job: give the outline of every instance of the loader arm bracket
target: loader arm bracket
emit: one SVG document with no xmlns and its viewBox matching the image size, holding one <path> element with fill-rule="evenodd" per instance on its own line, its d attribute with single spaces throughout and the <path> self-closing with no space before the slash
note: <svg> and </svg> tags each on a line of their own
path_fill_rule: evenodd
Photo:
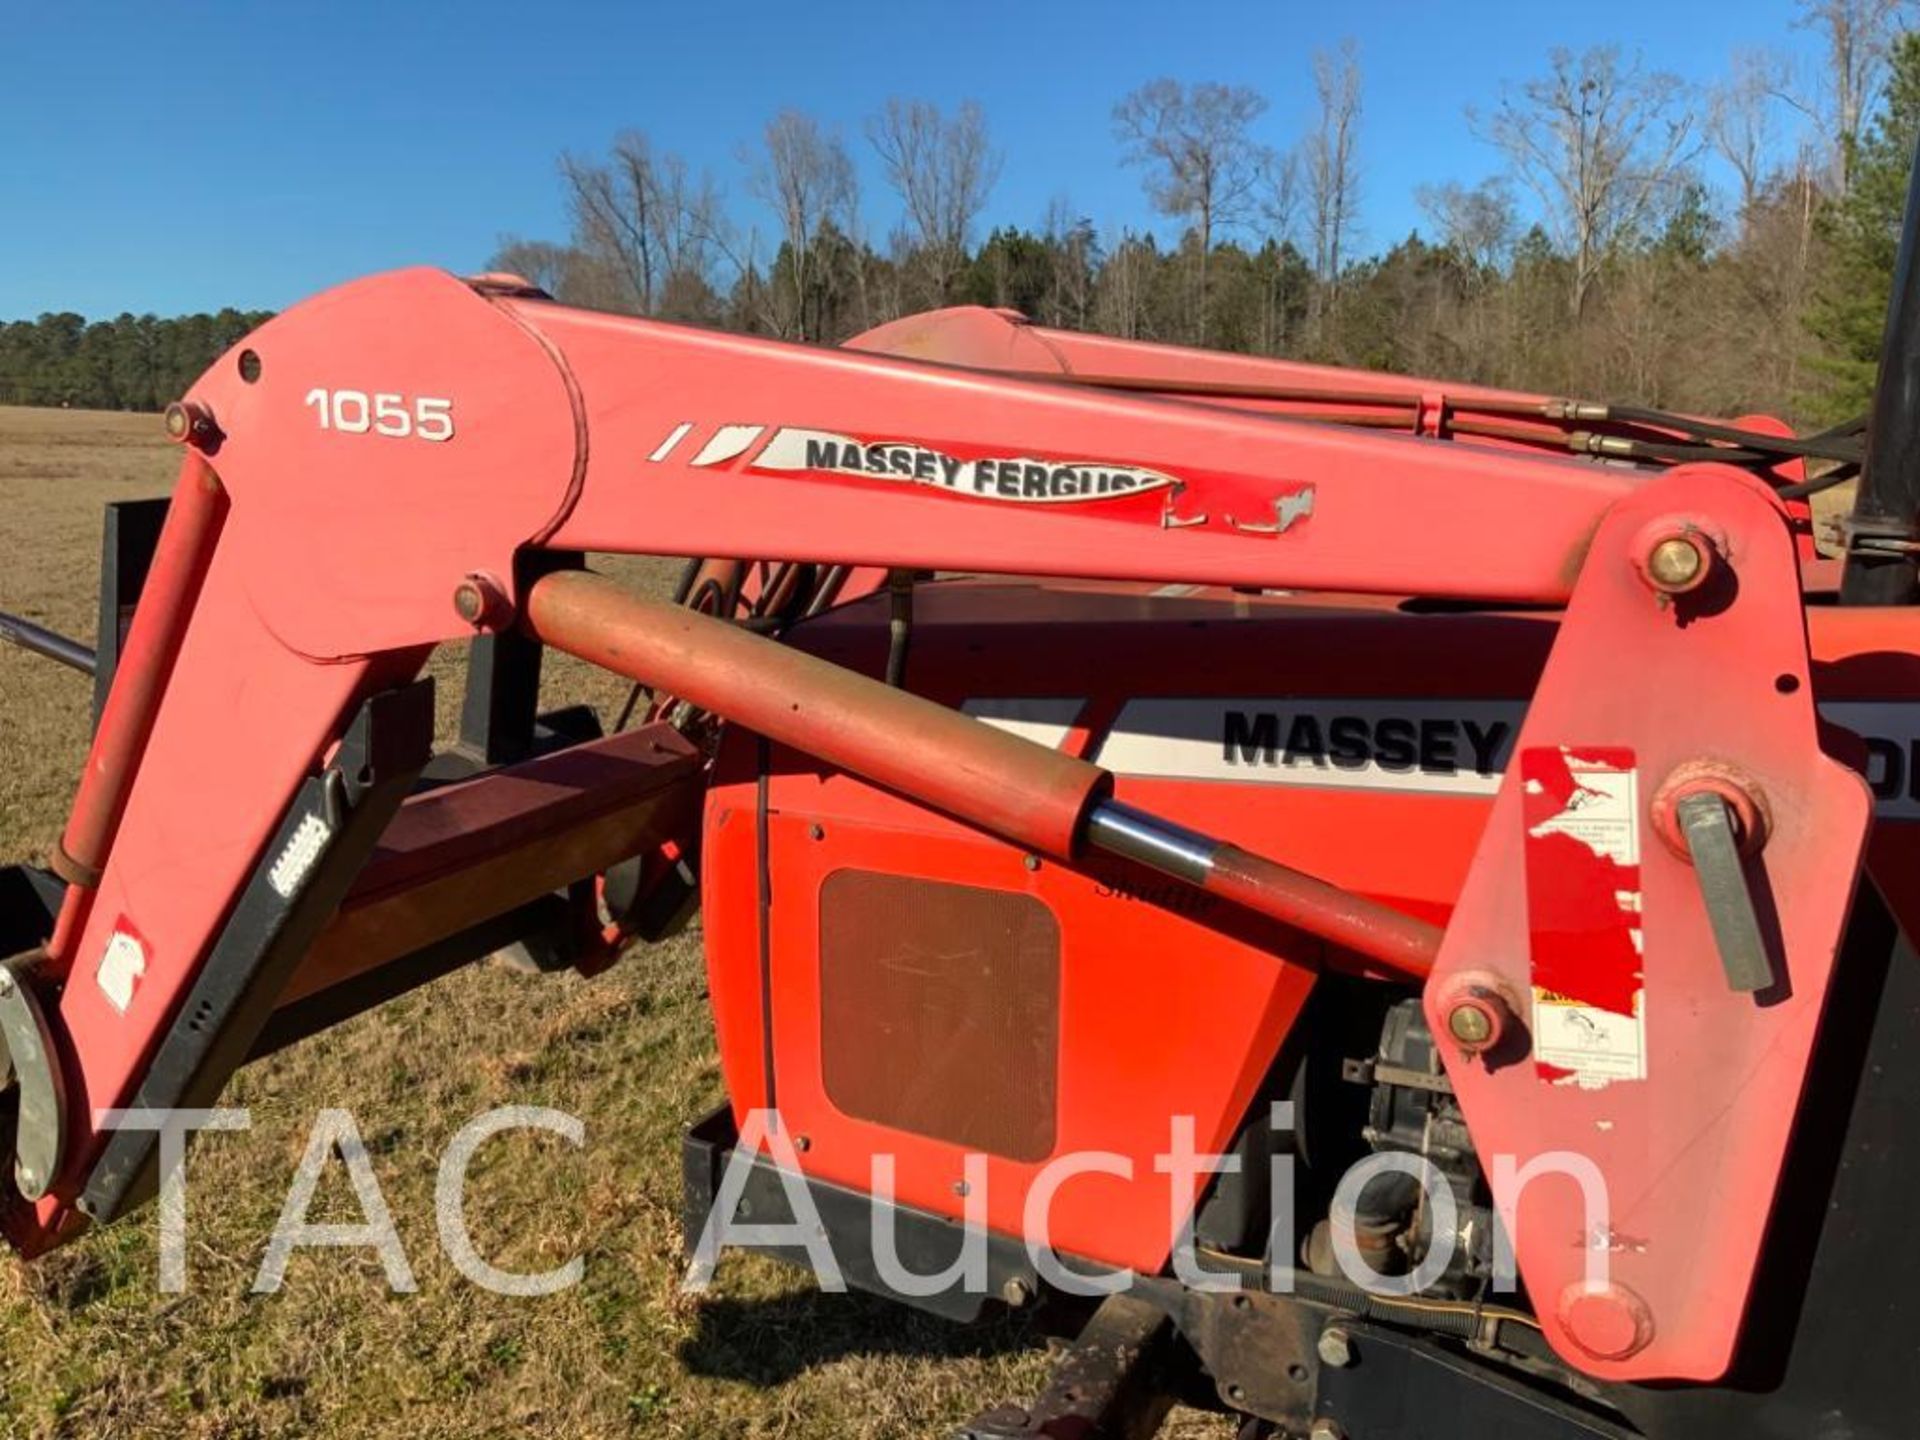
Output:
<svg viewBox="0 0 1920 1440">
<path fill-rule="evenodd" d="M 1426 1011 L 1490 1178 L 1500 1220 L 1553 1348 L 1585 1373 L 1610 1380 L 1719 1379 L 1732 1363 L 1872 817 L 1863 779 L 1821 749 L 1793 538 L 1779 503 L 1755 481 L 1718 466 L 1682 466 L 1615 505 L 1599 529 L 1529 709 L 1425 994 Z M 1706 888 L 1698 839 L 1663 834 L 1662 816 L 1695 793 L 1747 811 L 1750 855 L 1725 846 L 1726 885 Z M 1677 535 L 1696 536 L 1712 550 L 1705 582 L 1676 594 L 1644 562 Z M 1477 997 L 1494 997 L 1495 1023 L 1483 1037 L 1467 1024 Z M 1719 912 L 1724 888 L 1742 908 L 1736 925 Z"/>
<path fill-rule="evenodd" d="M 169 1109 L 209 1104 L 251 1049 L 293 971 L 334 912 L 413 785 L 430 754 L 433 731 L 433 682 L 424 680 L 372 696 L 359 711 L 330 761 L 305 781 L 248 883 L 143 1078 L 131 1109 Z M 156 1130 L 114 1131 L 79 1196 L 78 1209 L 97 1222 L 109 1222 L 148 1196 L 155 1180 Z"/>
</svg>

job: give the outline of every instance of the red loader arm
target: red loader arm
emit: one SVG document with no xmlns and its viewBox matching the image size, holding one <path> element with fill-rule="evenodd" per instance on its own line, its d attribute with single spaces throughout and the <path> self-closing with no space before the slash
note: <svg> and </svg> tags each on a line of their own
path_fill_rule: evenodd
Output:
<svg viewBox="0 0 1920 1440">
<path fill-rule="evenodd" d="M 165 597 L 143 603 L 63 848 L 68 900 L 41 967 L 59 1073 L 57 1148 L 8 1226 L 28 1250 L 121 1208 L 139 1152 L 103 1130 L 104 1110 L 195 1102 L 231 1068 L 186 1046 L 222 946 L 298 947 L 339 900 L 311 877 L 356 816 L 390 814 L 419 760 L 420 702 L 405 689 L 433 645 L 511 626 L 537 590 L 541 550 L 590 550 L 1456 597 L 1572 606 L 1428 993 L 1436 1033 L 1457 1037 L 1449 1065 L 1484 1153 L 1516 1161 L 1495 1192 L 1551 1338 L 1578 1365 L 1619 1378 L 1718 1375 L 1731 1351 L 1868 823 L 1865 788 L 1817 745 L 1792 528 L 1765 484 L 1722 466 L 1682 466 L 1659 477 L 1516 449 L 1434 441 L 1447 397 L 1416 405 L 1405 435 L 1313 424 L 1310 405 L 1207 405 L 1039 378 L 1075 366 L 1064 344 L 974 311 L 961 369 L 891 355 L 816 349 L 569 310 L 507 286 L 416 269 L 357 282 L 294 308 L 252 335 L 197 383 L 179 420 L 190 449 L 157 566 Z M 1643 802 L 1678 803 L 1701 789 L 1758 813 L 1740 842 L 1762 939 L 1741 949 L 1703 895 L 1681 820 L 1656 833 Z M 1523 1184 L 1541 1154 L 1590 1147 L 1613 1198 L 1607 1234 L 1583 1234 L 1557 1177 Z M 1086 342 L 1081 367 L 1111 378 L 1142 357 L 1115 342 Z M 1612 1256 L 1612 1289 L 1577 1289 L 1593 1245 Z M 1566 1049 L 1580 1021 L 1602 1034 L 1590 1064 Z M 912 351 L 916 332 L 905 322 L 862 343 Z M 1528 1031 L 1560 1060 L 1509 1058 Z M 1262 886 L 1223 862 L 1217 888 Z M 1740 980 L 1735 960 L 1763 965 L 1765 985 Z M 1709 1223 L 1737 1190 L 1739 1222 Z"/>
</svg>

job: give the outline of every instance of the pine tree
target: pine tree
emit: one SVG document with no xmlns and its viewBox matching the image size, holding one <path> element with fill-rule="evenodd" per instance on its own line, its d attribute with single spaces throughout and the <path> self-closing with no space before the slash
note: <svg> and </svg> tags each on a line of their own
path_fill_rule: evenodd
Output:
<svg viewBox="0 0 1920 1440">
<path fill-rule="evenodd" d="M 1862 413 L 1871 401 L 1911 167 L 1920 133 L 1920 34 L 1905 34 L 1895 43 L 1884 105 L 1868 132 L 1852 149 L 1847 168 L 1853 183 L 1844 197 L 1827 205 L 1820 220 L 1829 255 L 1807 318 L 1807 327 L 1821 347 L 1811 360 L 1815 389 L 1806 399 L 1811 413 L 1834 422 Z"/>
</svg>

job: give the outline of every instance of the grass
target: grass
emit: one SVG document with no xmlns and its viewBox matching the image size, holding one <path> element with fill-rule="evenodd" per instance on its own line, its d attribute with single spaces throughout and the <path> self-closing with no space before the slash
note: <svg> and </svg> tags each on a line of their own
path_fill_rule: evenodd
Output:
<svg viewBox="0 0 1920 1440">
<path fill-rule="evenodd" d="M 147 1210 L 26 1267 L 0 1259 L 0 1437 L 404 1437 L 521 1435 L 888 1440 L 942 1435 L 987 1404 L 1032 1393 L 1047 1370 L 1042 1342 L 1012 1321 L 966 1330 L 859 1296 L 819 1295 L 807 1277 L 752 1256 L 728 1259 L 713 1290 L 695 1301 L 680 1293 L 679 1127 L 722 1098 L 696 935 L 637 954 L 593 982 L 478 966 L 243 1071 L 223 1102 L 251 1110 L 252 1130 L 208 1137 L 191 1152 L 187 1294 L 158 1293 L 155 1217 Z M 91 639 L 101 507 L 107 500 L 165 493 L 176 461 L 154 418 L 0 408 L 0 607 Z M 391 1295 L 371 1249 L 299 1252 L 279 1293 L 255 1297 L 249 1289 L 316 1114 L 340 1106 L 356 1116 L 419 1285 L 416 1294 Z M 85 751 L 90 688 L 81 676 L 0 645 L 0 860 L 43 859 L 58 834 Z M 431 1198 L 440 1151 L 465 1120 L 500 1104 L 553 1105 L 585 1120 L 585 1147 L 521 1131 L 488 1142 L 472 1168 L 467 1206 L 479 1252 L 506 1269 L 536 1270 L 584 1256 L 583 1283 L 544 1300 L 498 1297 L 462 1279 L 438 1246 Z M 311 1219 L 360 1219 L 341 1166 L 329 1170 Z M 611 682 L 557 666 L 554 688 L 606 702 L 618 694 Z M 1231 1433 L 1220 1418 L 1182 1414 L 1167 1433 L 1189 1440 Z M 627 563 L 633 583 L 660 584 L 661 566 Z"/>
</svg>

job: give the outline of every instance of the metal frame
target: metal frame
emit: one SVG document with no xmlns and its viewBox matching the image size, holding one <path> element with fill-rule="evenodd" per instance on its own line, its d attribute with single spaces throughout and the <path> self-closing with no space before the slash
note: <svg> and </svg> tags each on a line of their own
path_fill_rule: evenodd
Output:
<svg viewBox="0 0 1920 1440">
<path fill-rule="evenodd" d="M 413 270 L 352 284 L 270 321 L 206 374 L 171 419 L 187 459 L 113 678 L 56 866 L 70 883 L 38 980 L 62 1066 L 91 1109 L 65 1116 L 66 1167 L 11 1225 L 31 1243 L 68 1232 L 76 1210 L 110 1217 L 135 1189 L 148 1156 L 98 1129 L 97 1110 L 209 1093 L 256 1040 L 278 988 L 358 866 L 327 864 L 293 919 L 259 898 L 265 868 L 315 817 L 339 819 L 362 706 L 404 690 L 436 643 L 487 635 L 467 715 L 483 764 L 525 749 L 538 655 L 508 637 L 516 623 L 642 680 L 661 682 L 933 808 L 1071 866 L 1087 864 L 1089 812 L 1138 859 L 1144 824 L 1172 871 L 1243 910 L 1288 923 L 1403 979 L 1432 971 L 1427 1011 L 1476 1137 L 1524 1159 L 1593 1124 L 1606 1179 L 1637 1200 L 1619 1288 L 1598 1300 L 1568 1289 L 1581 1265 L 1556 1208 L 1520 1242 L 1522 1268 L 1556 1348 L 1592 1375 L 1619 1382 L 1720 1376 L 1733 1355 L 1870 817 L 1864 784 L 1825 754 L 1816 724 L 1795 535 L 1805 518 L 1760 477 L 1713 463 L 1680 464 L 1658 475 L 1547 458 L 1449 415 L 1522 409 L 1574 425 L 1579 407 L 1461 387 L 1402 406 L 1375 386 L 1363 408 L 1408 411 L 1405 435 L 1341 427 L 1242 380 L 1301 381 L 1301 367 L 1042 335 L 981 311 L 829 352 L 564 309 L 512 287 Z M 587 549 L 720 556 L 792 555 L 812 564 L 906 571 L 972 569 L 1569 606 L 1491 820 L 1438 950 L 1435 924 L 1138 810 L 1104 812 L 1103 771 L 924 703 L 716 638 L 728 630 L 658 627 L 646 662 L 621 654 L 647 627 L 600 586 L 546 570 Z M 1752 778 L 1748 901 L 1777 986 L 1728 991 L 1687 847 L 1637 854 L 1609 896 L 1646 894 L 1646 909 L 1614 905 L 1593 933 L 1524 917 L 1593 864 L 1545 856 L 1529 787 L 1540 765 L 1596 746 L 1677 807 L 1676 776 L 1711 757 Z M 1540 1019 L 1545 975 L 1573 1002 L 1630 1019 L 1639 994 L 1665 1008 L 1654 1066 L 1606 1085 L 1552 1063 L 1512 1064 L 1507 1048 Z M 311 413 L 315 380 L 387 386 L 378 437 L 332 402 Z M 131 934 L 146 956 L 137 990 L 96 983 L 97 967 Z M 1753 1205 L 1703 1226 L 1697 1195 L 1738 1191 Z M 913 749 L 878 733 L 891 721 L 914 728 Z M 759 1063 L 722 1037 L 730 1071 Z M 1510 1225 L 1523 1202 L 1495 1188 Z"/>
</svg>

